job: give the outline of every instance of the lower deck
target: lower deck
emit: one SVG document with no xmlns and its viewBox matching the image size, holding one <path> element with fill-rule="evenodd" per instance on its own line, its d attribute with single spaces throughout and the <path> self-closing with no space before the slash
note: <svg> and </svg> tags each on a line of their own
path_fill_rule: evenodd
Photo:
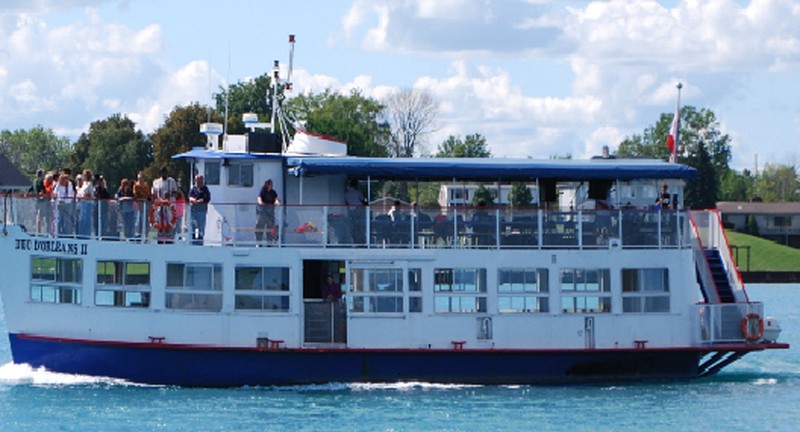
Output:
<svg viewBox="0 0 800 432">
<path fill-rule="evenodd" d="M 6 265 L 19 270 L 10 275 L 3 292 L 10 332 L 64 338 L 133 343 L 159 343 L 241 348 L 276 347 L 284 348 L 423 349 L 590 349 L 681 348 L 745 341 L 738 320 L 749 313 L 763 314 L 760 303 L 703 304 L 691 249 L 609 250 L 440 250 L 316 248 L 199 247 L 186 244 L 145 244 L 82 240 L 39 239 L 17 230 L 7 239 L 13 250 Z"/>
</svg>

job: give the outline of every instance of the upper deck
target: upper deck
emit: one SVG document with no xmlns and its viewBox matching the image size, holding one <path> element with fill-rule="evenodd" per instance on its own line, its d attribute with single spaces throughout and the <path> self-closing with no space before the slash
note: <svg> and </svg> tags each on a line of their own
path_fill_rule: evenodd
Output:
<svg viewBox="0 0 800 432">
<path fill-rule="evenodd" d="M 663 249 L 690 248 L 692 244 L 687 210 L 652 210 L 632 209 L 560 211 L 531 208 L 523 209 L 459 207 L 443 210 L 439 208 L 420 208 L 414 213 L 403 211 L 392 219 L 383 205 L 375 205 L 352 209 L 339 205 L 280 205 L 272 208 L 274 223 L 259 228 L 257 222 L 259 206 L 251 203 L 213 203 L 209 206 L 204 240 L 196 243 L 208 246 L 268 247 L 340 247 L 418 249 L 595 249 L 612 248 Z M 179 216 L 168 239 L 159 237 L 150 220 L 152 202 L 137 202 L 133 213 L 126 213 L 120 202 L 94 200 L 62 204 L 33 197 L 15 197 L 9 222 L 23 226 L 29 234 L 38 236 L 150 243 L 191 241 L 191 207 L 187 204 L 175 209 Z M 88 232 L 77 229 L 82 212 L 91 212 L 91 227 Z M 69 218 L 70 227 L 63 224 L 64 218 Z M 127 233 L 126 224 L 134 224 Z"/>
</svg>

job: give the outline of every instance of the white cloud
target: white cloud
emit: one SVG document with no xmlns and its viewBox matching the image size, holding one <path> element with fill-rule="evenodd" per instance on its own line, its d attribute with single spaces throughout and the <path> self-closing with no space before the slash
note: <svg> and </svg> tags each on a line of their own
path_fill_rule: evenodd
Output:
<svg viewBox="0 0 800 432">
<path fill-rule="evenodd" d="M 48 111 L 54 109 L 56 105 L 53 100 L 40 95 L 36 84 L 30 80 L 25 80 L 10 87 L 10 97 L 19 104 L 27 107 L 30 112 L 34 113 L 38 113 L 42 111 Z"/>
<path fill-rule="evenodd" d="M 561 2 L 541 0 L 353 0 L 341 17 L 339 29 L 330 33 L 329 49 L 359 49 L 386 62 L 367 66 L 344 77 L 307 68 L 294 69 L 295 93 L 361 88 L 365 95 L 380 99 L 402 87 L 428 88 L 440 104 L 439 128 L 429 144 L 434 152 L 438 137 L 482 133 L 496 155 L 594 155 L 603 146 L 655 123 L 660 113 L 674 110 L 677 81 L 683 82 L 683 103 L 713 109 L 722 119 L 724 110 L 741 109 L 738 102 L 753 97 L 753 81 L 795 75 L 800 69 L 800 2 L 793 0 L 622 0 Z M 209 81 L 224 81 L 203 62 L 190 59 L 170 64 L 166 33 L 155 17 L 137 26 L 106 19 L 99 8 L 107 4 L 125 6 L 140 0 L 7 0 L 0 4 L 0 92 L 0 108 L 5 116 L 0 127 L 29 127 L 46 111 L 54 129 L 70 131 L 118 111 L 140 120 L 142 129 L 156 128 L 175 105 L 209 98 Z M 759 134 L 741 132 L 741 123 L 730 127 L 736 150 L 759 147 Z M 396 67 L 391 55 L 405 57 L 410 65 L 431 62 L 414 76 L 387 73 Z M 68 21 L 49 20 L 48 12 L 77 10 L 83 15 L 60 15 Z M 798 142 L 800 126 L 791 123 L 786 141 Z M 546 76 L 556 68 L 562 76 Z"/>
<path fill-rule="evenodd" d="M 53 128 L 73 129 L 74 126 L 63 127 L 59 124 L 87 123 L 87 113 L 93 121 L 120 111 L 135 110 L 135 100 L 152 91 L 150 81 L 165 72 L 156 59 L 163 49 L 161 29 L 159 25 L 148 25 L 140 29 L 104 22 L 95 9 L 85 9 L 83 16 L 63 25 L 49 26 L 39 14 L 39 10 L 48 11 L 57 6 L 57 2 L 36 2 L 37 10 L 10 15 L 5 7 L 0 9 L 6 23 L 13 15 L 15 22 L 13 28 L 7 27 L 0 37 L 8 42 L 0 52 L 8 60 L 9 67 L 2 82 L 13 96 L 0 100 L 0 107 L 4 113 L 9 113 L 3 122 L 28 127 L 43 121 L 37 114 L 46 109 L 49 113 L 48 120 Z M 80 5 L 103 3 L 86 1 Z"/>
</svg>

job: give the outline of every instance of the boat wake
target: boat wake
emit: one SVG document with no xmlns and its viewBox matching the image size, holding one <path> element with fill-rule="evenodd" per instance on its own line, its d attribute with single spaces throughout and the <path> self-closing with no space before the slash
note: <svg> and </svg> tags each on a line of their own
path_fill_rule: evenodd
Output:
<svg viewBox="0 0 800 432">
<path fill-rule="evenodd" d="M 333 382 L 335 383 L 281 386 L 254 387 L 260 389 L 267 389 L 271 391 L 310 392 L 360 392 L 383 391 L 397 391 L 401 392 L 405 391 L 436 390 L 455 390 L 467 388 L 473 388 L 484 387 L 479 385 L 457 384 L 446 384 L 422 382 L 373 383 L 349 383 Z"/>
<path fill-rule="evenodd" d="M 51 372 L 42 367 L 38 368 L 34 368 L 27 364 L 17 364 L 10 362 L 0 366 L 0 387 L 17 385 L 48 386 L 98 385 L 96 384 L 133 386 L 138 385 L 124 380 L 102 377 L 95 377 L 83 375 L 70 374 Z"/>
</svg>

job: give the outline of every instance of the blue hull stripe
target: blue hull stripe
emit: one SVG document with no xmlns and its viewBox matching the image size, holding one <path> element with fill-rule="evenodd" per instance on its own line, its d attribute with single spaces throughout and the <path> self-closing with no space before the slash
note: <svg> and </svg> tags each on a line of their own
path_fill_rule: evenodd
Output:
<svg viewBox="0 0 800 432">
<path fill-rule="evenodd" d="M 698 363 L 704 352 L 693 350 L 582 350 L 558 351 L 448 350 L 355 350 L 342 349 L 320 350 L 309 349 L 285 350 L 215 349 L 138 344 L 98 343 L 29 337 L 12 334 L 10 340 L 14 361 L 58 372 L 120 378 L 134 382 L 172 385 L 217 387 L 255 385 L 286 385 L 340 382 L 383 382 L 416 381 L 448 383 L 501 384 L 535 384 L 658 379 L 685 379 L 698 377 Z"/>
</svg>

